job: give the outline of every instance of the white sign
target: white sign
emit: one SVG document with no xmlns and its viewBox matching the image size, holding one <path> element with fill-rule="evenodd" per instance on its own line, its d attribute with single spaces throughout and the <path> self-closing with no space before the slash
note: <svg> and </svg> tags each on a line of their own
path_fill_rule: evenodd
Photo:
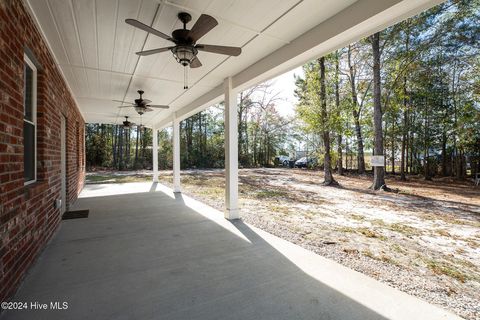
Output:
<svg viewBox="0 0 480 320">
<path fill-rule="evenodd" d="M 379 167 L 383 167 L 385 162 L 385 157 L 382 155 L 376 155 L 371 157 L 371 166 L 373 167 L 377 166 Z"/>
</svg>

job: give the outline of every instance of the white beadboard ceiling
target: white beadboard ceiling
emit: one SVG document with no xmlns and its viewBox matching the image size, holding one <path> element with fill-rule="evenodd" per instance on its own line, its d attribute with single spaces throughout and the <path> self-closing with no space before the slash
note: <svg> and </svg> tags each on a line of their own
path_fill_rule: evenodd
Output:
<svg viewBox="0 0 480 320">
<path fill-rule="evenodd" d="M 252 81 L 261 81 L 297 66 L 320 53 L 322 43 L 328 44 L 329 51 L 347 41 L 352 41 L 367 33 L 440 2 L 440 0 L 224 0 L 26 0 L 58 63 L 71 89 L 86 122 L 99 123 L 121 123 L 123 116 L 127 115 L 139 122 L 139 117 L 132 108 L 118 108 L 119 104 L 112 99 L 132 101 L 138 96 L 136 90 L 145 90 L 145 98 L 152 100 L 154 104 L 167 104 L 172 107 L 168 110 L 157 110 L 144 114 L 142 121 L 147 126 L 165 125 L 170 121 L 172 112 L 187 116 L 189 111 L 204 107 L 211 101 L 221 98 L 218 90 L 226 77 L 236 76 L 233 83 L 244 87 Z M 176 16 L 181 10 L 190 13 L 193 20 L 187 25 L 189 29 L 202 13 L 209 14 L 218 20 L 219 25 L 201 39 L 201 43 L 242 47 L 243 53 L 237 58 L 203 52 L 197 54 L 204 66 L 196 69 L 189 69 L 189 90 L 183 90 L 183 67 L 176 62 L 170 51 L 141 58 L 134 52 L 171 45 L 167 41 L 126 24 L 125 18 L 134 18 L 167 34 L 182 27 Z M 324 25 L 325 35 L 338 18 L 338 34 L 326 38 L 309 36 L 308 31 L 318 29 Z M 271 56 L 282 62 L 269 67 L 267 59 Z"/>
</svg>

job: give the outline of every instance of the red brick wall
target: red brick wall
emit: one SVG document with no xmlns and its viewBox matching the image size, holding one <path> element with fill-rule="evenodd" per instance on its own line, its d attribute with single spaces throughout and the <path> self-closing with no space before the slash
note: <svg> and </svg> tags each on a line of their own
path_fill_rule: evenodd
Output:
<svg viewBox="0 0 480 320">
<path fill-rule="evenodd" d="M 21 0 L 0 0 L 0 301 L 4 301 L 12 296 L 27 270 L 56 230 L 61 220 L 60 209 L 55 209 L 54 200 L 60 198 L 61 181 L 60 172 L 60 118 L 62 114 L 66 117 L 67 141 L 67 206 L 75 200 L 84 183 L 84 153 L 83 149 L 84 121 L 68 88 L 49 50 L 40 33 Z M 29 48 L 40 65 L 38 72 L 37 97 L 37 182 L 24 187 L 23 167 L 23 73 L 25 47 Z M 79 149 L 77 143 L 82 143 Z"/>
</svg>

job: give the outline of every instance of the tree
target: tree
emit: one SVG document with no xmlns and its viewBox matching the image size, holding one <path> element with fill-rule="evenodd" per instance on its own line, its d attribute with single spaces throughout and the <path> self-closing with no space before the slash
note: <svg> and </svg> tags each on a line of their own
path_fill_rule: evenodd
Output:
<svg viewBox="0 0 480 320">
<path fill-rule="evenodd" d="M 320 94 L 321 112 L 321 116 L 322 134 L 324 146 L 324 180 L 323 184 L 328 185 L 335 184 L 336 182 L 333 177 L 331 165 L 330 144 L 330 135 L 328 123 L 327 106 L 326 88 L 325 73 L 325 58 L 321 57 L 319 60 L 320 68 Z"/>
<path fill-rule="evenodd" d="M 360 119 L 366 99 L 368 93 L 370 89 L 371 81 L 358 81 L 362 75 L 364 66 L 353 60 L 353 54 L 356 53 L 361 58 L 360 54 L 361 50 L 359 44 L 354 45 L 349 45 L 347 50 L 348 78 L 350 83 L 352 106 L 352 113 L 354 120 L 355 131 L 357 140 L 357 163 L 358 173 L 363 174 L 365 171 L 364 144 Z M 363 96 L 360 102 L 358 100 L 358 92 L 359 88 L 363 88 L 364 92 Z"/>
<path fill-rule="evenodd" d="M 334 119 L 333 115 L 337 114 L 335 107 L 335 103 L 328 103 L 327 95 L 326 66 L 326 58 L 322 57 L 304 66 L 305 79 L 297 78 L 296 83 L 297 87 L 295 93 L 299 99 L 299 103 L 296 108 L 297 115 L 305 124 L 305 132 L 311 134 L 320 136 L 323 146 L 324 185 L 328 185 L 337 184 L 333 176 L 331 162 L 330 131 L 333 127 Z M 329 56 L 329 60 L 333 58 Z"/>
<path fill-rule="evenodd" d="M 370 39 L 372 45 L 373 61 L 373 97 L 374 119 L 374 137 L 375 139 L 374 146 L 375 155 L 384 155 L 382 121 L 381 96 L 381 87 L 380 64 L 381 57 L 380 48 L 380 33 L 376 32 Z M 385 189 L 386 185 L 384 177 L 385 172 L 384 167 L 378 166 L 374 166 L 374 177 L 372 187 L 374 190 Z"/>
<path fill-rule="evenodd" d="M 342 136 L 343 132 L 342 127 L 345 123 L 340 122 L 341 117 L 340 100 L 340 78 L 339 80 L 340 73 L 339 66 L 340 54 L 338 50 L 335 53 L 335 74 L 334 78 L 335 88 L 335 107 L 337 111 L 337 119 L 341 124 L 337 131 L 337 158 L 338 156 L 337 162 L 338 174 L 343 176 L 343 169 L 342 140 Z"/>
</svg>

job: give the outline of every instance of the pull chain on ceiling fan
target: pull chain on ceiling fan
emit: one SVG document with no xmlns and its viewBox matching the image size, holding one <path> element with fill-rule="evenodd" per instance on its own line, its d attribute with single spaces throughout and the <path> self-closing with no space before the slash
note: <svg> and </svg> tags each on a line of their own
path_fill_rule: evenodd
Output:
<svg viewBox="0 0 480 320">
<path fill-rule="evenodd" d="M 197 41 L 219 24 L 216 19 L 203 13 L 189 31 L 186 27 L 187 23 L 191 21 L 191 15 L 185 12 L 180 12 L 178 15 L 179 20 L 183 23 L 183 29 L 174 30 L 171 37 L 135 19 L 125 19 L 126 23 L 164 39 L 172 42 L 176 45 L 161 48 L 142 51 L 135 53 L 141 56 L 145 56 L 162 52 L 171 51 L 176 61 L 184 67 L 184 89 L 188 89 L 188 74 L 187 67 L 196 68 L 203 66 L 197 56 L 198 51 L 202 51 L 232 56 L 237 56 L 241 54 L 241 48 L 237 47 L 223 46 L 203 44 L 197 44 Z"/>
</svg>

